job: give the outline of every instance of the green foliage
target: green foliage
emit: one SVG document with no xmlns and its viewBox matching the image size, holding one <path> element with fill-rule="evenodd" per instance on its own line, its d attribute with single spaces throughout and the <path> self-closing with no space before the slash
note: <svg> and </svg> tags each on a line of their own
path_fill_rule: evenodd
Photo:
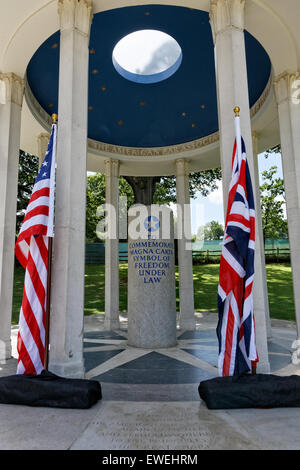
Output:
<svg viewBox="0 0 300 470">
<path fill-rule="evenodd" d="M 87 177 L 86 200 L 86 241 L 90 243 L 95 242 L 100 242 L 96 234 L 96 229 L 97 225 L 101 219 L 101 216 L 97 215 L 97 209 L 103 204 L 105 204 L 105 174 L 96 173 Z M 133 202 L 133 193 L 131 187 L 122 176 L 119 180 L 119 196 L 127 196 L 128 200 L 128 208 Z"/>
<path fill-rule="evenodd" d="M 284 238 L 288 236 L 288 230 L 287 221 L 284 217 L 285 194 L 283 178 L 276 178 L 277 168 L 276 166 L 272 166 L 269 170 L 264 171 L 262 175 L 263 179 L 263 183 L 260 188 L 261 194 L 261 204 L 264 239 L 268 238 L 273 239 L 280 238 Z"/>
<path fill-rule="evenodd" d="M 34 184 L 38 171 L 38 158 L 24 151 L 20 150 L 19 159 L 19 170 L 18 183 L 17 206 L 17 210 L 16 221 L 17 225 L 16 229 L 16 233 L 18 233 L 23 220 L 26 209 L 30 199 Z"/>
<path fill-rule="evenodd" d="M 280 144 L 279 144 L 274 147 L 270 149 L 268 149 L 265 153 L 265 158 L 268 158 L 270 154 L 280 154 L 281 156 L 281 148 Z"/>
<path fill-rule="evenodd" d="M 86 242 L 94 242 L 98 241 L 96 234 L 96 227 L 101 217 L 97 217 L 97 208 L 105 203 L 105 175 L 97 173 L 87 177 L 86 196 Z"/>
</svg>

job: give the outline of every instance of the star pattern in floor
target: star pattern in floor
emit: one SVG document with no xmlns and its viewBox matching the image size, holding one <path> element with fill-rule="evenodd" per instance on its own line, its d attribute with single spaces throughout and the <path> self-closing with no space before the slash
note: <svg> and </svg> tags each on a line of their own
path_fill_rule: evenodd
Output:
<svg viewBox="0 0 300 470">
<path fill-rule="evenodd" d="M 217 376 L 218 345 L 215 328 L 190 332 L 177 331 L 177 346 L 173 348 L 151 350 L 134 348 L 127 345 L 127 330 L 109 331 L 92 331 L 85 333 L 84 344 L 84 350 L 86 373 L 86 378 L 99 380 L 101 383 L 122 384 L 198 384 L 202 381 Z M 282 345 L 269 340 L 269 355 L 272 371 L 278 370 L 290 362 L 290 350 L 283 340 Z"/>
</svg>

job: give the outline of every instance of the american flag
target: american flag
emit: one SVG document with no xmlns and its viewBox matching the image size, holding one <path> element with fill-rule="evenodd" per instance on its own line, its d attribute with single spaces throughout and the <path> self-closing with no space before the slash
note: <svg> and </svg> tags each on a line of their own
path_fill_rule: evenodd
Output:
<svg viewBox="0 0 300 470">
<path fill-rule="evenodd" d="M 247 161 L 245 144 L 240 132 L 240 117 L 235 117 L 236 137 L 233 151 L 232 164 L 232 177 L 230 182 L 227 213 L 220 265 L 220 271 L 218 293 L 218 303 L 219 319 L 217 329 L 217 333 L 219 344 L 219 350 L 218 367 L 220 376 L 229 376 L 241 374 L 252 370 L 258 361 L 255 337 L 255 324 L 253 308 L 253 296 L 252 292 L 254 276 L 255 230 L 255 214 L 253 193 L 250 174 Z"/>
<path fill-rule="evenodd" d="M 18 361 L 17 374 L 40 374 L 44 368 L 45 350 L 45 336 L 46 314 L 48 267 L 48 254 L 49 238 L 53 236 L 54 212 L 55 170 L 56 144 L 56 124 L 53 124 L 47 152 L 38 174 L 15 247 L 15 255 L 25 270 L 23 297 L 19 320 L 19 328 L 17 346 L 19 356 Z"/>
</svg>

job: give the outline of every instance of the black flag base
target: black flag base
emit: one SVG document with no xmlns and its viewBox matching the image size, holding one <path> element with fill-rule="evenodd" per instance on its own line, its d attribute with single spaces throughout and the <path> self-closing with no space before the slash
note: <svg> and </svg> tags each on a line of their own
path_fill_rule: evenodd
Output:
<svg viewBox="0 0 300 470">
<path fill-rule="evenodd" d="M 45 370 L 39 375 L 16 375 L 0 378 L 0 403 L 5 404 L 24 405 L 36 407 L 51 407 L 62 408 L 85 409 L 89 408 L 102 399 L 101 384 L 96 381 L 81 379 L 65 379 Z"/>
<path fill-rule="evenodd" d="M 198 388 L 200 397 L 206 404 L 209 409 L 231 409 L 256 408 L 300 407 L 300 376 L 293 375 L 291 376 L 279 376 L 263 374 L 252 375 L 248 374 L 226 377 L 220 377 L 201 382 Z"/>
</svg>

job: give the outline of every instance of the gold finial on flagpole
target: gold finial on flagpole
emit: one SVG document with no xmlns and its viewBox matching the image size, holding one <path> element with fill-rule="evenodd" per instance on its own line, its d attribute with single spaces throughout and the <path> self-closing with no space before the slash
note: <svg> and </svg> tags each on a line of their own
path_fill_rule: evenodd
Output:
<svg viewBox="0 0 300 470">
<path fill-rule="evenodd" d="M 56 114 L 52 114 L 52 120 L 53 124 L 56 124 L 58 119 L 58 115 Z"/>
<path fill-rule="evenodd" d="M 234 108 L 235 117 L 239 117 L 240 110 L 240 106 L 239 108 L 238 106 Z"/>
</svg>

